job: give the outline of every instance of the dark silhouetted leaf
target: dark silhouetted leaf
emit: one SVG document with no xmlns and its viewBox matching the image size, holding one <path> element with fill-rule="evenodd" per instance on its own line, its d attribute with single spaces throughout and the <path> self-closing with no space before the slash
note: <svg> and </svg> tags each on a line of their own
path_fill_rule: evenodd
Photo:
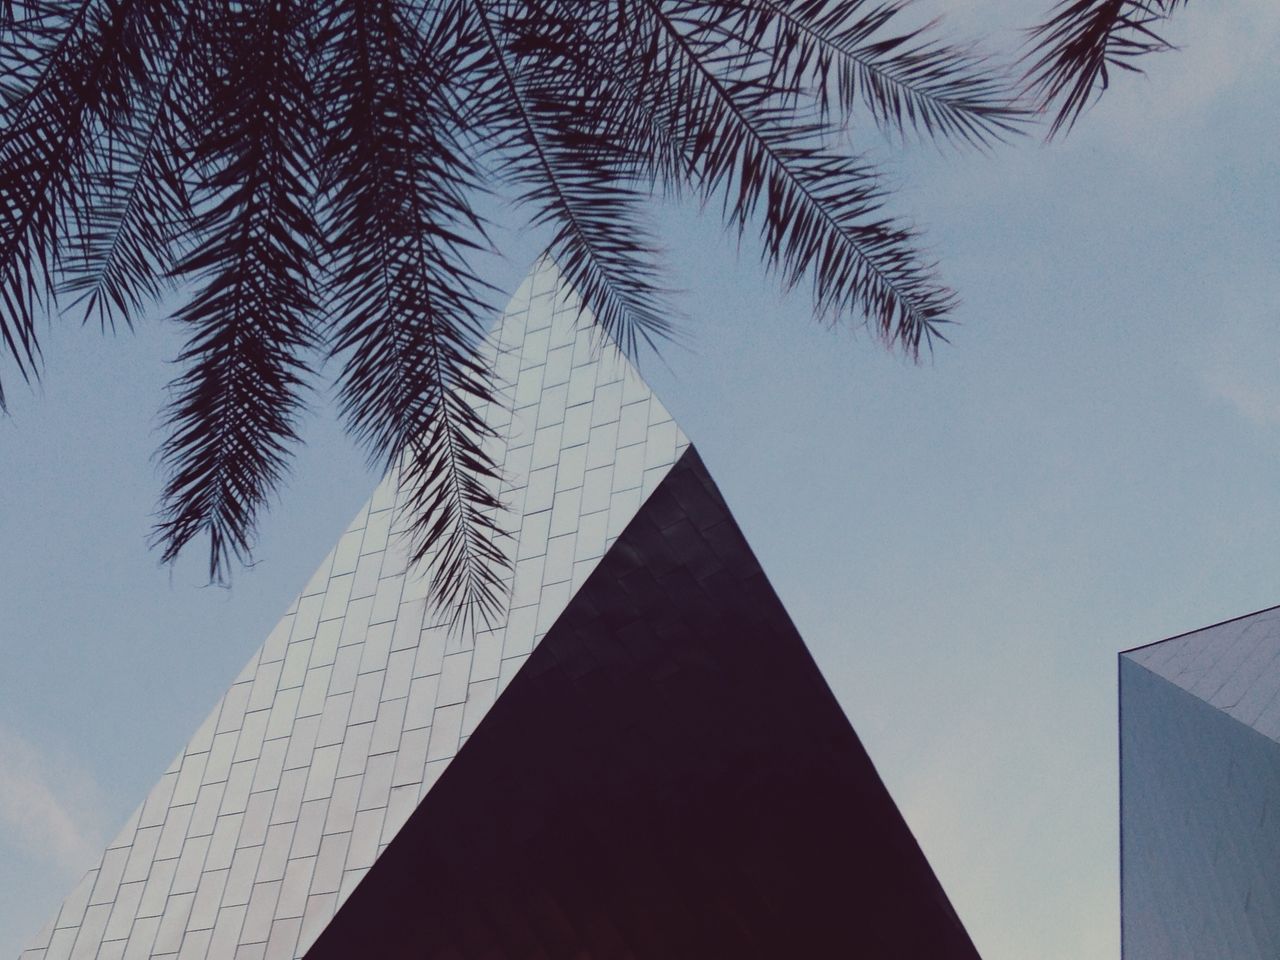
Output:
<svg viewBox="0 0 1280 960">
<path fill-rule="evenodd" d="M 899 0 L 475 0 L 0 0 L 0 358 L 27 380 L 40 374 L 39 320 L 68 305 L 105 328 L 133 324 L 172 286 L 190 298 L 167 319 L 187 331 L 160 458 L 168 474 L 156 537 L 166 560 L 207 535 L 211 579 L 226 578 L 233 560 L 248 560 L 257 520 L 287 473 L 307 392 L 320 360 L 332 359 L 341 411 L 350 431 L 379 466 L 397 470 L 414 538 L 415 558 L 431 570 L 433 598 L 462 626 L 500 615 L 507 567 L 491 432 L 478 411 L 491 401 L 492 386 L 476 350 L 492 308 L 471 256 L 490 244 L 475 205 L 490 190 L 520 203 L 596 323 L 630 354 L 677 332 L 662 279 L 660 245 L 646 214 L 653 197 L 687 197 L 720 209 L 731 234 L 758 230 L 766 262 L 785 286 L 808 285 L 819 318 L 867 321 L 878 337 L 913 356 L 941 335 L 955 301 L 918 252 L 916 235 L 885 212 L 886 192 L 866 159 L 834 147 L 863 115 L 889 133 L 985 147 L 1017 130 L 1023 116 L 983 58 L 899 24 Z"/>
</svg>

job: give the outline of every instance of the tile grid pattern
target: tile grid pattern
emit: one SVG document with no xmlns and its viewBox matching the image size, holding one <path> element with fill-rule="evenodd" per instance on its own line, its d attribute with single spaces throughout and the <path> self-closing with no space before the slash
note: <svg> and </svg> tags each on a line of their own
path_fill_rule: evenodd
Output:
<svg viewBox="0 0 1280 960">
<path fill-rule="evenodd" d="M 1272 960 L 1280 955 L 1280 890 L 1276 882 L 1276 866 L 1280 861 L 1280 747 L 1223 711 L 1125 655 L 1120 658 L 1121 734 L 1121 824 L 1122 952 L 1125 960 L 1167 960 L 1220 957 L 1236 960 Z"/>
<path fill-rule="evenodd" d="M 1125 656 L 1273 740 L 1280 741 L 1280 609 L 1270 609 L 1128 652 Z"/>
<path fill-rule="evenodd" d="M 383 481 L 268 639 L 132 818 L 21 960 L 131 960 L 150 957 L 207 960 L 284 960 L 302 956 L 436 780 L 612 543 L 689 444 L 670 416 L 627 362 L 580 317 L 576 295 L 562 285 L 554 265 L 543 260 L 517 293 L 489 347 L 497 382 L 508 385 L 509 401 L 484 412 L 504 443 L 502 488 L 515 561 L 506 623 L 468 638 L 452 637 L 427 607 L 427 578 L 406 567 L 408 554 L 393 476 Z"/>
<path fill-rule="evenodd" d="M 960 921 L 696 452 L 690 447 L 628 525 L 452 764 L 312 948 L 306 960 L 349 960 L 375 951 L 380 960 L 494 960 L 498 958 L 590 958 L 594 960 L 766 960 L 837 957 L 870 960 L 979 960 Z"/>
</svg>

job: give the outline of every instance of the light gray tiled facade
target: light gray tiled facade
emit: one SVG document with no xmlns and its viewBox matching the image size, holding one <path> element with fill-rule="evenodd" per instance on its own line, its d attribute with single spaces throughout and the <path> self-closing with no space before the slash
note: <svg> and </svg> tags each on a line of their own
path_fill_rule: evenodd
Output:
<svg viewBox="0 0 1280 960">
<path fill-rule="evenodd" d="M 22 960 L 128 960 L 161 956 L 187 960 L 285 960 L 302 956 L 428 791 L 618 535 L 689 444 L 676 423 L 612 343 L 601 339 L 550 261 L 540 263 L 515 295 L 486 349 L 506 401 L 483 411 L 498 434 L 513 572 L 507 619 L 500 626 L 463 637 L 451 633 L 427 601 L 427 577 L 409 566 L 394 475 L 383 481 L 248 665 Z"/>
<path fill-rule="evenodd" d="M 1122 949 L 1125 960 L 1274 960 L 1280 956 L 1280 609 L 1271 609 L 1120 655 Z"/>
</svg>

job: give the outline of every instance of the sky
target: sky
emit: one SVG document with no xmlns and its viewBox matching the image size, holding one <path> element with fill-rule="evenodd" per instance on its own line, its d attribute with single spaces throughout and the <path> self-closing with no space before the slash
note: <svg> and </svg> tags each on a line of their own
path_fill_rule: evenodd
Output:
<svg viewBox="0 0 1280 960">
<path fill-rule="evenodd" d="M 657 210 L 683 315 L 683 342 L 642 358 L 641 370 L 694 442 L 986 960 L 1118 958 L 1116 652 L 1280 602 L 1280 189 L 1274 103 L 1280 88 L 1280 7 L 1269 0 L 1233 0 L 1181 10 L 1168 33 L 1183 49 L 1146 60 L 1147 77 L 1122 77 L 1070 136 L 1047 145 L 1032 137 L 986 154 L 916 148 L 904 159 L 884 148 L 897 211 L 924 228 L 929 251 L 963 299 L 950 340 L 917 364 L 887 352 L 865 333 L 813 323 L 805 290 L 783 295 L 761 270 L 755 246 L 725 238 L 714 216 L 665 205 Z M 57 322 L 44 335 L 47 372 L 34 391 L 13 384 L 10 415 L 0 422 L 0 957 L 16 955 L 53 913 L 270 630 L 377 482 L 320 395 L 292 479 L 261 527 L 255 566 L 237 572 L 229 588 L 208 587 L 199 551 L 166 568 L 146 542 L 162 480 L 154 454 L 177 335 L 158 322 L 118 336 Z M 970 0 L 948 6 L 950 31 L 1008 51 L 1043 10 L 1030 0 Z M 485 261 L 485 276 L 511 292 L 537 255 L 537 237 L 511 231 L 505 260 Z"/>
</svg>

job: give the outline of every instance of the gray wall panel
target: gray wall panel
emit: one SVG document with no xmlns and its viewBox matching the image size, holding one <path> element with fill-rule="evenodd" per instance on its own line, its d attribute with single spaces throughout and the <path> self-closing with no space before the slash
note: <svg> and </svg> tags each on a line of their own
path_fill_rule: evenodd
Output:
<svg viewBox="0 0 1280 960">
<path fill-rule="evenodd" d="M 1273 960 L 1280 956 L 1280 746 L 1215 706 L 1146 668 L 1126 653 L 1120 657 L 1121 765 L 1122 949 L 1124 960 Z M 1201 678 L 1213 672 L 1202 663 L 1195 675 Z"/>
<path fill-rule="evenodd" d="M 496 432 L 495 447 L 515 568 L 506 620 L 473 636 L 453 636 L 427 602 L 428 574 L 410 566 L 403 495 L 393 474 L 383 480 L 242 673 L 54 920 L 23 955 L 24 960 L 166 956 L 204 960 L 285 960 L 302 955 L 426 794 L 612 543 L 689 444 L 666 410 L 612 343 L 598 334 L 552 263 L 543 260 L 517 292 L 484 350 L 503 399 L 479 411 Z"/>
</svg>

